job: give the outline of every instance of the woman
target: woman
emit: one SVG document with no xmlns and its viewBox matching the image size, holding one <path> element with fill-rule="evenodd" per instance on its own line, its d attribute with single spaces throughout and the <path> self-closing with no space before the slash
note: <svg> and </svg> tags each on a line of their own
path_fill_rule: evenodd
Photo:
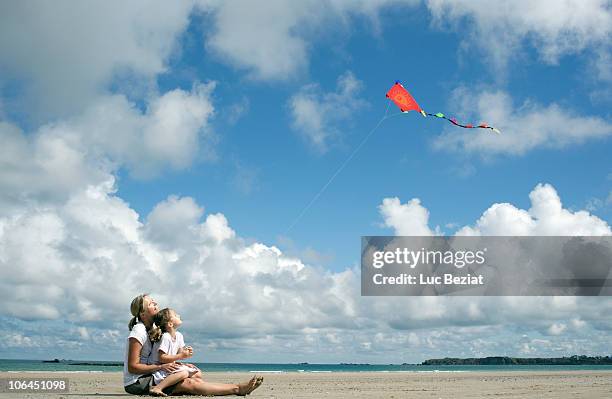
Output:
<svg viewBox="0 0 612 399">
<path fill-rule="evenodd" d="M 147 363 L 152 348 L 152 344 L 148 337 L 148 331 L 153 325 L 153 318 L 159 310 L 156 302 L 146 293 L 135 297 L 131 304 L 131 313 L 133 317 L 129 324 L 130 333 L 127 340 L 124 368 L 124 388 L 127 393 L 138 395 L 148 395 L 153 373 L 160 370 L 171 372 L 179 368 L 177 363 L 169 363 L 157 365 Z M 261 385 L 263 378 L 253 377 L 250 381 L 237 384 L 214 383 L 206 382 L 197 376 L 186 379 L 175 385 L 166 389 L 164 393 L 172 395 L 236 395 L 245 396 Z"/>
</svg>

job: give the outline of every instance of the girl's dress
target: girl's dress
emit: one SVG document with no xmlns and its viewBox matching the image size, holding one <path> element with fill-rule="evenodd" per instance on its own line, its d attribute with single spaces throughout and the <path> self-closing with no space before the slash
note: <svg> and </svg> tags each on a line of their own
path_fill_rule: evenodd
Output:
<svg viewBox="0 0 612 399">
<path fill-rule="evenodd" d="M 162 336 L 160 340 L 154 344 L 151 353 L 150 362 L 156 364 L 162 364 L 159 360 L 159 350 L 163 351 L 166 355 L 175 355 L 178 353 L 179 349 L 185 346 L 183 336 L 180 332 L 175 332 L 175 339 L 173 340 L 171 335 L 166 332 Z M 189 375 L 190 377 L 200 370 L 196 368 L 190 367 L 186 365 L 180 365 L 180 368 L 170 373 L 163 370 L 156 371 L 153 375 L 155 385 L 159 384 L 164 379 L 170 374 L 185 370 L 189 371 Z"/>
</svg>

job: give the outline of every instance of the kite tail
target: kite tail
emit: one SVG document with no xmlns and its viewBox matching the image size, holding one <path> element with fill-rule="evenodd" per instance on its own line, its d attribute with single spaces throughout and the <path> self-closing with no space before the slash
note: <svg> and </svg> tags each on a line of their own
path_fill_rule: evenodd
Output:
<svg viewBox="0 0 612 399">
<path fill-rule="evenodd" d="M 489 129 L 498 134 L 502 134 L 500 130 L 494 127 L 490 126 L 485 123 L 482 123 L 478 125 L 466 124 L 462 124 L 458 122 L 455 118 L 449 118 L 442 113 L 434 113 L 436 114 L 429 113 L 425 113 L 421 112 L 425 115 L 432 116 L 439 118 L 444 119 L 456 126 L 469 129 L 474 129 L 478 128 L 485 129 Z"/>
</svg>

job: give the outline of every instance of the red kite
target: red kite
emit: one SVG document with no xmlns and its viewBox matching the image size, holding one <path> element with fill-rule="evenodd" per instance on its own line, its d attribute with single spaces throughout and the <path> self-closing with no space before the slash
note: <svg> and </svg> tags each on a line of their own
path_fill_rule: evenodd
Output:
<svg viewBox="0 0 612 399">
<path fill-rule="evenodd" d="M 434 116 L 438 118 L 445 119 L 454 125 L 464 128 L 472 129 L 476 128 L 489 129 L 499 134 L 502 133 L 497 129 L 484 123 L 484 122 L 477 125 L 460 123 L 454 118 L 449 118 L 442 113 L 436 113 L 434 114 L 425 112 L 418 104 L 412 96 L 402 85 L 399 81 L 397 81 L 386 94 L 386 97 L 393 101 L 399 108 L 401 112 L 418 111 L 424 116 Z"/>
</svg>

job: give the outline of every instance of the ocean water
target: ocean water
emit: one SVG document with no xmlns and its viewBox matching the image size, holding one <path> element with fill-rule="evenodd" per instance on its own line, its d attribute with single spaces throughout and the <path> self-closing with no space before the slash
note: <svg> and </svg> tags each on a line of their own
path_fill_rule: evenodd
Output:
<svg viewBox="0 0 612 399">
<path fill-rule="evenodd" d="M 285 373 L 289 372 L 322 373 L 345 372 L 413 372 L 418 373 L 484 371 L 531 371 L 572 370 L 612 370 L 612 365 L 584 365 L 576 366 L 526 365 L 514 366 L 510 365 L 462 366 L 442 366 L 359 364 L 273 364 L 251 363 L 193 363 L 206 372 L 237 372 L 260 373 Z M 85 361 L 63 361 L 59 363 L 46 363 L 41 360 L 10 360 L 0 359 L 0 372 L 32 372 L 36 371 L 49 372 L 121 372 L 123 367 L 121 362 Z M 76 365 L 70 363 L 89 363 L 86 365 Z"/>
</svg>

